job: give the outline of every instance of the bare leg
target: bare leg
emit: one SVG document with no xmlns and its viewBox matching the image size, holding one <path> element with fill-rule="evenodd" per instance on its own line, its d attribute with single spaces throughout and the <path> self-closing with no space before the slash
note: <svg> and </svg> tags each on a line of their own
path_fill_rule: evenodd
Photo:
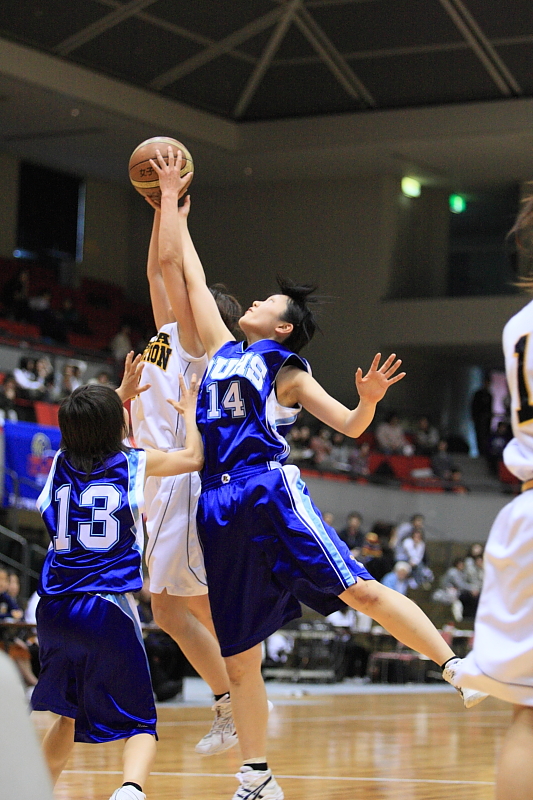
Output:
<svg viewBox="0 0 533 800">
<path fill-rule="evenodd" d="M 155 623 L 174 639 L 192 665 L 209 686 L 215 695 L 223 694 L 229 691 L 229 681 L 217 639 L 208 627 L 212 628 L 212 624 L 207 595 L 193 598 L 181 597 L 170 595 L 165 591 L 159 594 L 152 594 L 152 608 Z M 207 624 L 202 624 L 195 614 L 202 614 L 202 619 Z M 189 607 L 189 603 L 194 606 L 195 615 Z"/>
<path fill-rule="evenodd" d="M 43 752 L 54 786 L 57 781 L 68 760 L 74 744 L 74 719 L 62 716 L 59 716 L 46 733 L 42 743 Z"/>
<path fill-rule="evenodd" d="M 533 761 L 531 757 L 533 750 L 533 707 L 514 706 L 513 719 L 505 737 L 499 759 L 496 789 L 496 800 L 522 800 L 533 797 Z"/>
<path fill-rule="evenodd" d="M 433 624 L 421 609 L 407 597 L 373 580 L 369 581 L 359 580 L 341 594 L 340 599 L 353 608 L 370 616 L 404 645 L 425 655 L 434 661 L 440 666 L 455 655 Z"/>
<path fill-rule="evenodd" d="M 126 739 L 123 752 L 123 782 L 133 782 L 144 788 L 154 762 L 156 753 L 156 741 L 154 736 L 150 734 L 139 734 Z"/>
<path fill-rule="evenodd" d="M 261 672 L 262 650 L 260 644 L 247 651 L 225 659 L 230 682 L 233 715 L 241 749 L 244 760 L 266 756 L 266 748 L 268 713 L 268 707 L 266 691 Z"/>
</svg>

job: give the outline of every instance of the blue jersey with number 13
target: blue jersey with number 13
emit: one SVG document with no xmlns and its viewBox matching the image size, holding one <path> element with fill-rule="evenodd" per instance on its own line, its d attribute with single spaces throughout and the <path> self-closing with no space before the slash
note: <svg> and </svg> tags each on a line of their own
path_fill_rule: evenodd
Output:
<svg viewBox="0 0 533 800">
<path fill-rule="evenodd" d="M 141 515 L 144 503 L 143 492 L 146 458 L 144 450 L 133 449 L 111 455 L 105 462 L 97 464 L 89 476 L 73 468 L 64 451 L 57 453 L 37 505 L 51 539 L 51 544 L 45 560 L 38 589 L 40 595 L 55 595 L 76 592 L 101 592 L 122 593 L 136 591 L 142 587 L 142 558 L 143 536 Z"/>
</svg>

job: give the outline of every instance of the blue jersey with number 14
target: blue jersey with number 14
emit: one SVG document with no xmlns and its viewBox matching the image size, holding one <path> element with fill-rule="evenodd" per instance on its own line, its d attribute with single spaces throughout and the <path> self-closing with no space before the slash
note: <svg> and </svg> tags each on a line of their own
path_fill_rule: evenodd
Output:
<svg viewBox="0 0 533 800">
<path fill-rule="evenodd" d="M 297 417 L 301 407 L 287 408 L 278 403 L 276 395 L 276 377 L 282 367 L 292 365 L 307 371 L 309 367 L 306 360 L 295 354 L 282 344 L 270 339 L 263 339 L 247 346 L 242 342 L 228 341 L 217 351 L 209 363 L 202 382 L 197 405 L 197 422 L 204 441 L 204 460 L 203 479 L 244 467 L 255 466 L 275 461 L 284 463 L 290 450 L 284 437 Z"/>
<path fill-rule="evenodd" d="M 44 563 L 38 590 L 39 595 L 51 595 L 94 592 L 125 593 L 139 590 L 142 585 L 142 562 L 143 535 L 142 526 L 143 496 L 146 456 L 144 450 L 131 450 L 115 453 L 103 462 L 96 465 L 89 476 L 75 469 L 63 450 L 57 453 L 37 505 L 51 539 L 51 544 Z"/>
</svg>

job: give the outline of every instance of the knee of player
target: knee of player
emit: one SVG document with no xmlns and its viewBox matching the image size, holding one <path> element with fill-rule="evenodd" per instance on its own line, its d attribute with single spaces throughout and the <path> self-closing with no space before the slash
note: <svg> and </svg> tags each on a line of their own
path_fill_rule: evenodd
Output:
<svg viewBox="0 0 533 800">
<path fill-rule="evenodd" d="M 250 672 L 252 665 L 248 659 L 242 657 L 242 654 L 238 654 L 224 659 L 229 680 L 232 685 L 240 685 L 246 675 Z"/>
<path fill-rule="evenodd" d="M 357 582 L 348 588 L 341 598 L 349 605 L 358 610 L 372 617 L 375 610 L 379 605 L 381 601 L 381 589 L 386 588 L 374 580 L 366 581 L 360 578 Z"/>
</svg>

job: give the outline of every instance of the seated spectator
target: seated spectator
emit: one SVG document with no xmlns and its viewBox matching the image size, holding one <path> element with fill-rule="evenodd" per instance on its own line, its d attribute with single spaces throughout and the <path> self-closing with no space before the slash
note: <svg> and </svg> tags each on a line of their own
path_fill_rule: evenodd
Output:
<svg viewBox="0 0 533 800">
<path fill-rule="evenodd" d="M 423 531 L 419 529 L 415 528 L 410 536 L 405 538 L 402 543 L 402 550 L 406 555 L 406 559 L 411 568 L 411 584 L 415 587 L 429 588 L 434 578 L 433 574 L 427 563 L 426 548 Z"/>
<path fill-rule="evenodd" d="M 381 582 L 384 585 L 406 596 L 406 594 L 411 585 L 409 577 L 411 573 L 411 566 L 406 562 L 402 561 L 398 561 L 394 566 L 393 570 L 384 576 Z"/>
<path fill-rule="evenodd" d="M 44 381 L 36 375 L 35 360 L 29 357 L 21 357 L 19 360 L 19 366 L 13 370 L 13 374 L 19 391 L 18 394 L 27 399 L 38 400 L 44 395 Z"/>
<path fill-rule="evenodd" d="M 393 570 L 396 561 L 394 548 L 395 548 L 396 531 L 394 525 L 390 523 L 380 521 L 376 521 L 371 529 L 378 537 L 378 541 L 381 548 L 381 554 L 370 558 L 364 563 L 367 570 L 376 580 L 381 581 L 385 575 Z"/>
<path fill-rule="evenodd" d="M 425 534 L 424 526 L 425 520 L 425 516 L 419 513 L 413 514 L 408 522 L 404 522 L 398 525 L 396 532 L 396 544 L 395 546 L 396 560 L 408 560 L 407 555 L 403 548 L 403 541 L 410 536 L 416 530 L 421 530 L 423 537 Z"/>
<path fill-rule="evenodd" d="M 81 368 L 77 363 L 67 362 L 64 366 L 60 378 L 59 385 L 56 390 L 57 392 L 57 401 L 60 402 L 71 394 L 77 388 L 82 385 L 81 376 Z"/>
<path fill-rule="evenodd" d="M 506 421 L 500 421 L 497 426 L 495 431 L 492 432 L 489 438 L 487 459 L 489 468 L 494 475 L 498 475 L 498 466 L 503 458 L 503 452 L 507 444 L 513 436 Z"/>
<path fill-rule="evenodd" d="M 310 445 L 313 452 L 313 464 L 316 468 L 326 470 L 331 468 L 330 456 L 332 447 L 331 438 L 332 433 L 330 428 L 324 426 L 319 429 L 317 434 L 311 438 Z"/>
<path fill-rule="evenodd" d="M 17 395 L 17 385 L 14 376 L 10 373 L 6 373 L 4 380 L 0 388 L 0 419 L 4 420 L 7 419 L 15 423 L 18 419 L 15 402 Z"/>
<path fill-rule="evenodd" d="M 329 458 L 331 467 L 335 472 L 349 472 L 351 468 L 350 461 L 351 450 L 353 449 L 348 440 L 341 432 L 334 431 L 331 438 L 331 449 Z"/>
<path fill-rule="evenodd" d="M 111 382 L 111 377 L 108 371 L 102 369 L 96 376 L 92 378 L 88 381 L 89 384 L 93 384 L 109 386 L 111 388 L 116 388 L 112 381 Z"/>
<path fill-rule="evenodd" d="M 436 452 L 440 437 L 437 428 L 431 424 L 429 418 L 423 414 L 419 419 L 416 427 L 413 432 L 415 453 L 419 455 L 429 456 Z"/>
<path fill-rule="evenodd" d="M 365 536 L 358 558 L 365 565 L 369 560 L 381 558 L 382 554 L 382 547 L 377 533 L 370 531 Z"/>
<path fill-rule="evenodd" d="M 20 607 L 16 599 L 11 596 L 8 591 L 9 585 L 9 573 L 6 567 L 0 564 L 0 620 L 21 620 L 23 616 L 23 612 Z"/>
<path fill-rule="evenodd" d="M 465 561 L 464 557 L 458 557 L 443 575 L 440 581 L 440 587 L 433 595 L 434 600 L 450 605 L 455 621 L 460 622 L 464 615 L 474 618 L 479 598 L 480 587 L 470 583 L 465 574 Z"/>
<path fill-rule="evenodd" d="M 368 442 L 363 442 L 358 448 L 354 447 L 350 454 L 349 460 L 351 477 L 355 479 L 370 476 L 369 460 L 370 450 L 370 446 Z"/>
<path fill-rule="evenodd" d="M 364 542 L 365 537 L 361 527 L 363 520 L 362 516 L 358 511 L 353 511 L 347 515 L 345 527 L 339 531 L 339 536 L 342 540 L 352 552 L 352 554 L 357 556 Z"/>
<path fill-rule="evenodd" d="M 449 481 L 452 476 L 452 472 L 457 470 L 457 467 L 448 452 L 448 443 L 446 439 L 440 439 L 438 443 L 437 451 L 431 458 L 431 467 L 435 476 L 444 481 Z"/>
<path fill-rule="evenodd" d="M 390 412 L 387 416 L 384 422 L 380 423 L 377 428 L 375 433 L 376 441 L 381 452 L 388 454 L 412 455 L 414 451 L 413 446 L 409 443 L 407 439 L 399 418 L 397 412 Z"/>
<path fill-rule="evenodd" d="M 42 289 L 37 295 L 29 297 L 28 304 L 30 311 L 30 322 L 38 326 L 40 330 L 41 336 L 45 339 L 53 341 L 62 341 L 60 327 L 54 313 L 51 308 L 51 292 L 47 289 Z"/>
<path fill-rule="evenodd" d="M 465 577 L 469 584 L 480 591 L 482 587 L 484 575 L 484 562 L 483 564 L 484 549 L 483 545 L 479 543 L 473 543 L 470 547 L 465 558 L 465 567 L 464 571 Z"/>
<path fill-rule="evenodd" d="M 30 274 L 28 268 L 22 268 L 17 275 L 7 281 L 2 288 L 1 298 L 5 311 L 7 317 L 16 321 L 28 322 L 30 317 L 30 312 L 28 304 L 29 294 L 29 284 Z"/>
<path fill-rule="evenodd" d="M 464 482 L 462 472 L 459 468 L 455 467 L 451 472 L 449 480 L 443 482 L 444 491 L 460 494 L 464 494 L 470 491 L 469 487 Z"/>
<path fill-rule="evenodd" d="M 131 337 L 131 330 L 130 326 L 126 324 L 122 324 L 120 330 L 115 335 L 110 342 L 110 349 L 116 362 L 122 367 L 126 356 L 133 348 Z"/>
<path fill-rule="evenodd" d="M 309 427 L 304 425 L 304 426 L 292 428 L 287 439 L 291 448 L 288 462 L 302 467 L 311 466 L 314 453 L 310 445 L 311 434 Z"/>
</svg>

